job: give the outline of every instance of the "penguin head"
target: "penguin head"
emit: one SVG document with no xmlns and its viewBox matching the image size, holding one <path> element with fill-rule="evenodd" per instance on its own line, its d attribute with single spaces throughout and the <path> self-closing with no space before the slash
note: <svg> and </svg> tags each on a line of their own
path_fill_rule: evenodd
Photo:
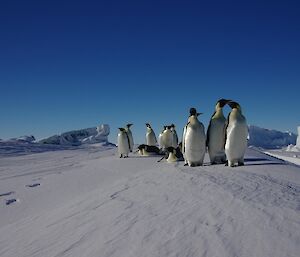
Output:
<svg viewBox="0 0 300 257">
<path fill-rule="evenodd" d="M 129 128 L 134 124 L 127 124 L 126 127 Z"/>
<path fill-rule="evenodd" d="M 175 125 L 172 123 L 170 126 L 170 127 L 175 129 Z"/>
<path fill-rule="evenodd" d="M 149 128 L 151 128 L 151 125 L 148 123 L 146 123 L 146 127 Z"/>
<path fill-rule="evenodd" d="M 232 101 L 231 100 L 228 104 L 233 110 L 234 108 L 240 110 L 241 110 L 241 106 L 236 102 Z"/>
<path fill-rule="evenodd" d="M 196 115 L 197 113 L 196 109 L 192 107 L 191 109 L 190 107 L 190 116 Z"/>
<path fill-rule="evenodd" d="M 218 105 L 221 109 L 222 108 L 228 103 L 232 101 L 230 100 L 225 99 L 221 98 L 223 99 L 218 100 L 217 104 L 216 102 L 216 108 Z"/>
<path fill-rule="evenodd" d="M 162 134 L 167 128 L 167 127 L 168 126 L 164 125 L 162 130 Z"/>
<path fill-rule="evenodd" d="M 146 145 L 144 144 L 142 144 L 138 146 L 138 149 L 141 150 L 146 148 Z"/>
<path fill-rule="evenodd" d="M 125 129 L 123 128 L 118 128 L 121 132 L 125 132 Z"/>
<path fill-rule="evenodd" d="M 167 150 L 170 154 L 171 153 L 175 154 L 176 153 L 176 149 L 173 147 L 167 147 L 166 151 Z"/>
</svg>

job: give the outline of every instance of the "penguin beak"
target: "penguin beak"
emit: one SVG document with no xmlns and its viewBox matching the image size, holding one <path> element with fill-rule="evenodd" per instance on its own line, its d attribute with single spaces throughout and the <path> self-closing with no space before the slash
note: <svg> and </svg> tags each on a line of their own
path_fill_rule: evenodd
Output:
<svg viewBox="0 0 300 257">
<path fill-rule="evenodd" d="M 222 108 L 227 104 L 233 100 L 221 99 L 218 101 L 220 107 Z"/>
<path fill-rule="evenodd" d="M 230 103 L 231 102 L 233 101 L 231 100 L 226 100 L 223 106 L 222 107 L 226 106 L 225 105 Z"/>
<path fill-rule="evenodd" d="M 197 113 L 197 116 L 204 114 L 202 113 Z"/>
</svg>

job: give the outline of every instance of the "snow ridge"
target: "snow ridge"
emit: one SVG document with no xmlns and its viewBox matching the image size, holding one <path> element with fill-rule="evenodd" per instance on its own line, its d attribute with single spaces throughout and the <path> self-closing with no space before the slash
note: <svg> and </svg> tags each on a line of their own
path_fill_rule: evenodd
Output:
<svg viewBox="0 0 300 257">
<path fill-rule="evenodd" d="M 297 136 L 294 134 L 290 132 L 283 132 L 261 128 L 256 126 L 250 125 L 249 128 L 249 138 L 248 145 L 251 146 L 259 147 L 267 149 L 272 149 L 281 148 L 285 146 L 287 146 L 291 144 L 295 145 Z"/>
</svg>

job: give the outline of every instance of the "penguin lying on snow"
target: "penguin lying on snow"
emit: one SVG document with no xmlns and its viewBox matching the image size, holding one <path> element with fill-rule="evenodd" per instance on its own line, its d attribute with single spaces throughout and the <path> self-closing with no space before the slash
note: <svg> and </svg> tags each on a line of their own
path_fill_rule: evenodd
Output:
<svg viewBox="0 0 300 257">
<path fill-rule="evenodd" d="M 244 165 L 244 157 L 247 146 L 248 127 L 247 125 L 246 118 L 242 115 L 242 111 L 240 105 L 236 102 L 231 101 L 228 104 L 232 109 L 228 116 L 227 123 L 225 142 L 225 151 L 228 161 L 227 165 L 233 168 L 236 163 L 239 167 Z"/>
<path fill-rule="evenodd" d="M 136 151 L 138 151 L 140 155 L 146 156 L 155 155 L 160 155 L 164 154 L 158 147 L 144 144 L 142 144 L 138 146 L 138 150 Z"/>
<path fill-rule="evenodd" d="M 163 159 L 167 159 L 167 162 L 171 162 L 182 161 L 184 160 L 183 155 L 179 147 L 176 148 L 172 147 L 168 147 L 165 152 L 165 156 L 161 158 L 161 159 L 157 161 L 159 162 L 163 160 Z"/>
</svg>

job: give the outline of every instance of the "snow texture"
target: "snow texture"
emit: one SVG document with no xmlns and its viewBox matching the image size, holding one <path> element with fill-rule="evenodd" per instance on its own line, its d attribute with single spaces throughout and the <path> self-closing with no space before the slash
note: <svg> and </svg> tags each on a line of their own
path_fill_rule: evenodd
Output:
<svg viewBox="0 0 300 257">
<path fill-rule="evenodd" d="M 281 148 L 287 146 L 291 144 L 295 145 L 297 136 L 295 134 L 288 132 L 281 132 L 279 131 L 266 129 L 251 125 L 250 127 L 249 125 L 249 138 L 248 145 L 251 146 L 259 147 L 267 149 L 272 149 Z"/>
<path fill-rule="evenodd" d="M 245 166 L 232 168 L 221 165 L 209 165 L 209 155 L 205 155 L 204 166 L 192 168 L 183 166 L 183 161 L 172 164 L 165 161 L 157 162 L 160 157 L 145 157 L 132 154 L 126 159 L 118 159 L 116 147 L 95 144 L 76 149 L 46 152 L 30 155 L 0 157 L 0 257 L 20 256 L 25 257 L 99 257 L 131 257 L 135 256 L 144 257 L 197 257 L 201 256 L 228 257 L 236 256 L 241 257 L 262 256 L 266 257 L 299 256 L 300 247 L 300 168 L 252 149 L 246 151 Z"/>
</svg>

